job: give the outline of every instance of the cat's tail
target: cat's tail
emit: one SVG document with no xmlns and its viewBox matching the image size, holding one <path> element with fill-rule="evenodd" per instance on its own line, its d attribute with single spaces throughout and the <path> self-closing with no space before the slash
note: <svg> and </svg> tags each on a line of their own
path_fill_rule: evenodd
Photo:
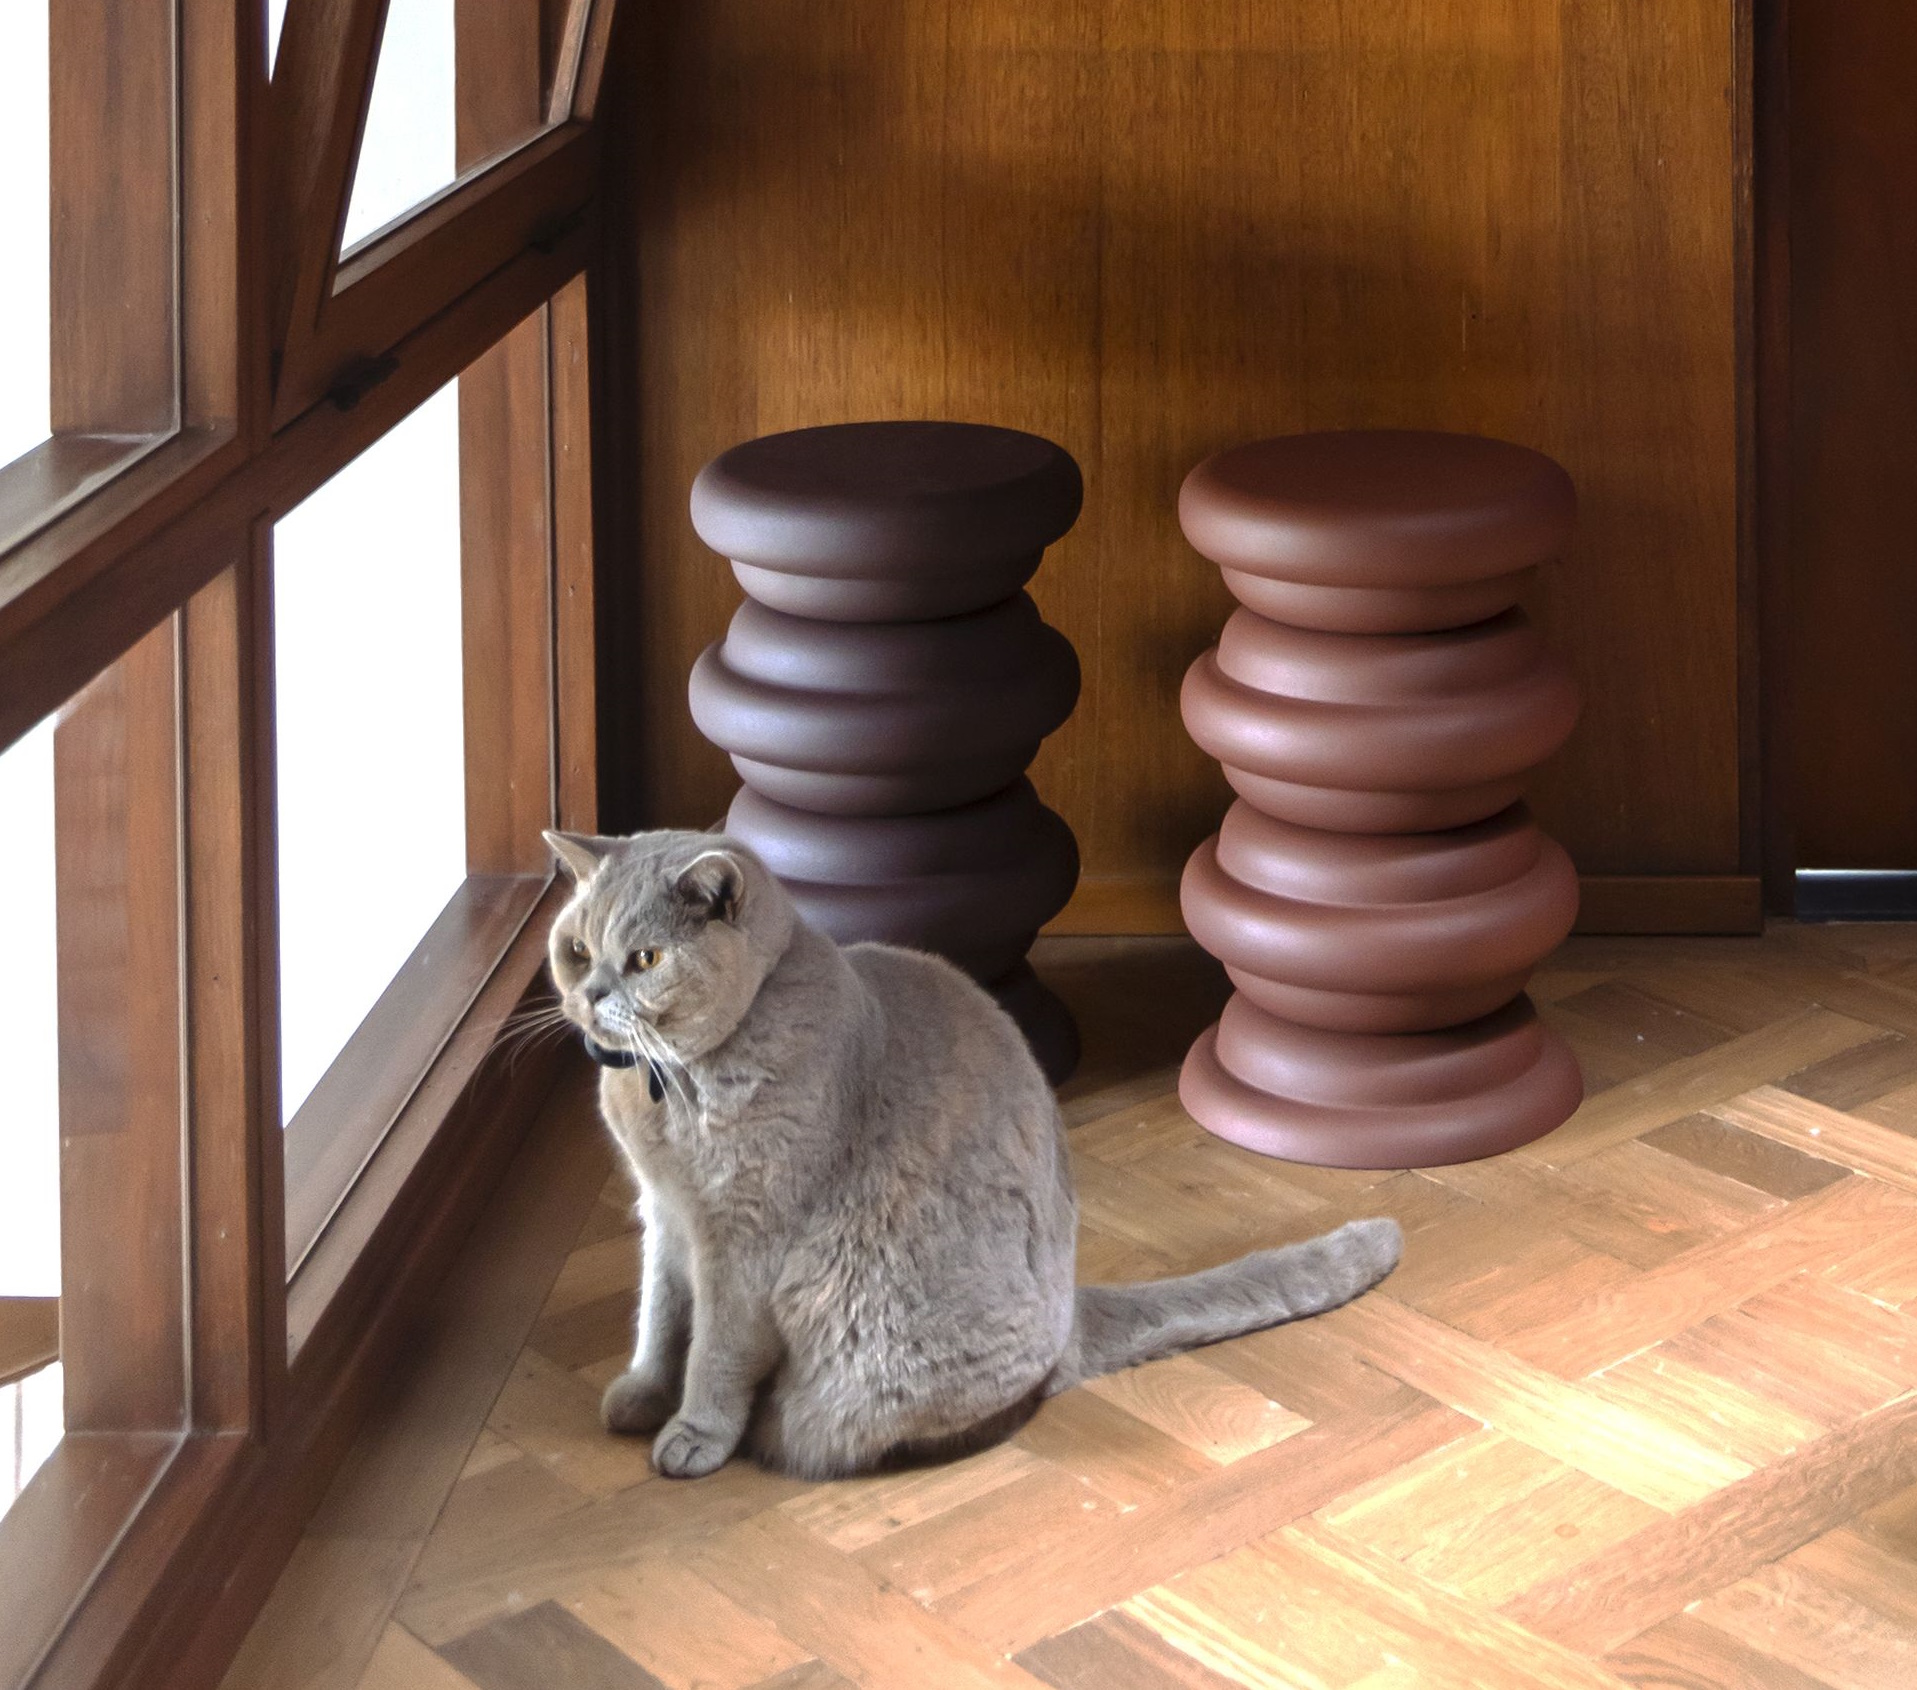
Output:
<svg viewBox="0 0 1917 1690">
<path fill-rule="evenodd" d="M 1257 1251 L 1215 1268 L 1177 1278 L 1129 1284 L 1082 1286 L 1077 1289 L 1073 1332 L 1067 1349 L 1046 1386 L 1047 1396 L 1116 1370 L 1332 1309 L 1350 1301 L 1386 1277 L 1399 1261 L 1403 1237 L 1395 1219 L 1377 1218 L 1351 1222 L 1326 1235 L 1281 1248 Z"/>
</svg>

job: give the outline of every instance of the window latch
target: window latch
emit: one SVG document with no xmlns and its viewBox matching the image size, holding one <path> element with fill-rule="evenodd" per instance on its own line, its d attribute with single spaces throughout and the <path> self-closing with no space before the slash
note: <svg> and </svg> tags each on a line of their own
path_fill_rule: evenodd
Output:
<svg viewBox="0 0 1917 1690">
<path fill-rule="evenodd" d="M 340 368 L 325 396 L 340 411 L 349 411 L 354 408 L 366 394 L 398 370 L 400 362 L 390 354 L 374 357 L 356 358 Z"/>
</svg>

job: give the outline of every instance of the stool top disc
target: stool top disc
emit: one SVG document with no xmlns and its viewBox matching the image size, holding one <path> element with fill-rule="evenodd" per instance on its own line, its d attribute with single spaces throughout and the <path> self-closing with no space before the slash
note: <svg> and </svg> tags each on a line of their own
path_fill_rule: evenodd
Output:
<svg viewBox="0 0 1917 1690">
<path fill-rule="evenodd" d="M 1526 447 L 1472 435 L 1419 431 L 1351 431 L 1283 436 L 1231 447 L 1198 464 L 1180 489 L 1179 516 L 1185 534 L 1197 551 L 1231 571 L 1272 580 L 1335 588 L 1446 588 L 1511 575 L 1554 557 L 1568 541 L 1575 516 L 1575 492 L 1569 475 L 1553 459 Z"/>
<path fill-rule="evenodd" d="M 1014 594 L 1036 569 L 1043 549 L 1069 530 L 1082 504 L 1082 481 L 1077 464 L 1064 449 L 1038 436 L 1004 428 L 958 422 L 905 421 L 838 424 L 771 435 L 740 444 L 714 458 L 697 476 L 691 494 L 692 523 L 704 543 L 733 562 L 748 592 L 802 615 L 809 600 L 786 603 L 782 594 L 806 591 L 796 583 L 765 582 L 765 573 L 829 583 L 812 615 L 858 615 L 859 583 L 871 583 L 872 613 L 891 619 L 950 615 L 985 606 Z"/>
</svg>

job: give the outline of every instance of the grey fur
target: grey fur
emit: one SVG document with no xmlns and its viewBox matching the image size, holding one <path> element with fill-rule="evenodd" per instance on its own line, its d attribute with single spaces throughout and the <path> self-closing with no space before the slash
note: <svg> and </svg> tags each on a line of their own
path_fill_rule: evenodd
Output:
<svg viewBox="0 0 1917 1690">
<path fill-rule="evenodd" d="M 580 884 L 551 933 L 551 963 L 565 1013 L 595 1041 L 647 1059 L 602 1073 L 600 1106 L 640 1188 L 644 1270 L 634 1363 L 605 1391 L 603 1418 L 614 1431 L 655 1434 L 653 1462 L 669 1476 L 707 1474 L 744 1446 L 769 1467 L 827 1478 L 976 1448 L 1012 1430 L 1045 1396 L 1102 1373 L 1335 1307 L 1384 1278 L 1399 1258 L 1399 1228 L 1389 1219 L 1354 1222 L 1326 1236 L 1174 1280 L 1073 1289 L 1076 1207 L 1056 1101 L 1013 1022 L 958 969 L 927 955 L 869 943 L 840 948 L 801 921 L 782 887 L 747 847 L 720 835 L 664 831 L 621 840 L 547 836 Z M 657 1066 L 664 1097 L 652 1099 L 647 1062 Z"/>
</svg>

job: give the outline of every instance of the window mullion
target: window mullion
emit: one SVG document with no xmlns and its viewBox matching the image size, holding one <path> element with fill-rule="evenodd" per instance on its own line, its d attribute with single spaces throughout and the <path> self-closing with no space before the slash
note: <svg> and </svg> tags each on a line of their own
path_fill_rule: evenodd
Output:
<svg viewBox="0 0 1917 1690">
<path fill-rule="evenodd" d="M 275 920 L 270 529 L 263 523 L 229 541 L 231 564 L 185 607 L 183 644 L 186 848 L 187 1044 L 192 1292 L 193 1424 L 204 1430 L 270 1430 L 285 1381 L 285 1257 L 278 1099 L 277 924 Z"/>
</svg>

